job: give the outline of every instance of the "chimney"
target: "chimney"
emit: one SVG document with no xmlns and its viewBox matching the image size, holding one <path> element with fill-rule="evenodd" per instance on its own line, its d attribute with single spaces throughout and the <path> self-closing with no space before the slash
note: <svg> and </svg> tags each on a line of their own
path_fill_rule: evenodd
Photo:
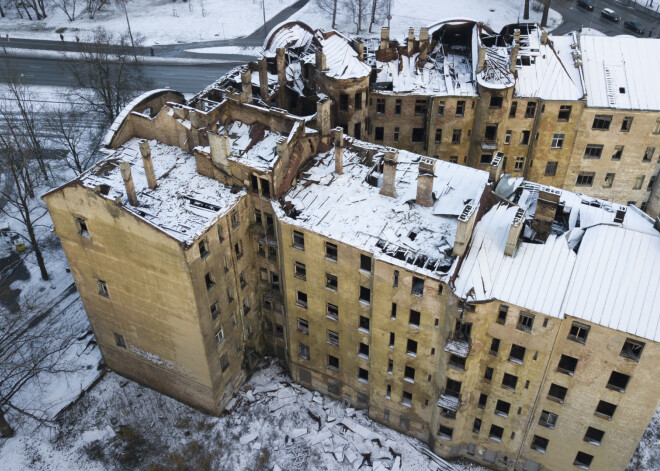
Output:
<svg viewBox="0 0 660 471">
<path fill-rule="evenodd" d="M 277 96 L 278 100 L 278 107 L 285 108 L 286 104 L 286 98 L 285 94 L 286 84 L 286 72 L 285 49 L 283 48 L 276 48 L 276 62 L 278 81 L 278 92 Z"/>
<path fill-rule="evenodd" d="M 317 49 L 315 55 L 315 63 L 317 71 L 323 71 L 327 70 L 326 61 L 326 57 L 324 53 L 319 49 Z"/>
<path fill-rule="evenodd" d="M 334 144 L 335 166 L 335 173 L 339 175 L 343 174 L 343 128 L 339 127 L 333 128 Z"/>
<path fill-rule="evenodd" d="M 548 32 L 547 30 L 543 30 L 541 37 L 541 45 L 546 45 L 548 42 Z"/>
<path fill-rule="evenodd" d="M 496 152 L 490 164 L 489 169 L 489 181 L 492 182 L 494 188 L 500 180 L 503 170 L 504 158 L 504 154 L 501 152 Z"/>
<path fill-rule="evenodd" d="M 475 206 L 468 204 L 464 208 L 458 219 L 454 246 L 452 252 L 453 256 L 460 256 L 464 255 L 471 238 L 474 227 L 477 212 Z"/>
<path fill-rule="evenodd" d="M 510 74 L 514 74 L 516 70 L 516 64 L 520 46 L 517 42 L 513 48 L 510 55 Z"/>
<path fill-rule="evenodd" d="M 267 61 L 264 57 L 258 60 L 258 69 L 259 77 L 260 95 L 262 100 L 268 104 L 269 100 L 268 76 L 267 65 Z"/>
<path fill-rule="evenodd" d="M 317 115 L 316 117 L 317 129 L 321 134 L 321 136 L 326 136 L 330 135 L 331 129 L 331 101 L 328 96 L 324 96 L 317 101 Z"/>
<path fill-rule="evenodd" d="M 135 188 L 134 183 L 132 178 L 131 165 L 127 162 L 120 162 L 120 170 L 124 183 L 129 203 L 133 206 L 138 206 L 138 202 Z"/>
<path fill-rule="evenodd" d="M 141 139 L 139 142 L 139 146 L 142 157 L 144 168 L 145 173 L 147 180 L 149 188 L 154 189 L 157 187 L 157 183 L 154 170 L 153 165 L 149 143 L 146 139 Z"/>
<path fill-rule="evenodd" d="M 211 159 L 213 163 L 227 173 L 230 174 L 228 158 L 231 153 L 231 144 L 228 136 L 212 132 L 208 133 L 209 144 L 211 152 Z"/>
<path fill-rule="evenodd" d="M 383 50 L 389 48 L 389 42 L 390 32 L 389 27 L 383 27 L 381 30 L 381 37 L 380 42 L 379 49 Z"/>
<path fill-rule="evenodd" d="M 518 241 L 521 233 L 524 227 L 525 217 L 525 212 L 522 208 L 518 208 L 515 214 L 511 224 L 507 240 L 504 251 L 504 254 L 508 256 L 513 256 L 515 252 L 518 245 Z"/>
<path fill-rule="evenodd" d="M 434 202 L 432 194 L 436 160 L 436 159 L 428 157 L 421 157 L 419 165 L 419 173 L 417 181 L 417 191 L 416 200 L 417 204 L 427 207 L 432 207 Z"/>
<path fill-rule="evenodd" d="M 478 58 L 477 73 L 479 73 L 484 69 L 485 65 L 486 53 L 486 48 L 480 44 L 478 52 Z"/>
<path fill-rule="evenodd" d="M 419 44 L 420 51 L 419 58 L 422 62 L 426 62 L 429 44 L 429 31 L 427 27 L 423 27 L 420 31 L 420 46 Z"/>
<path fill-rule="evenodd" d="M 396 177 L 396 171 L 398 159 L 398 150 L 390 149 L 385 151 L 383 161 L 383 179 L 380 194 L 391 197 L 396 197 L 395 183 Z"/>
<path fill-rule="evenodd" d="M 658 216 L 657 216 L 654 222 L 654 228 L 658 231 L 660 231 L 660 215 Z"/>
<path fill-rule="evenodd" d="M 288 171 L 289 165 L 290 153 L 290 149 L 288 145 L 288 140 L 285 136 L 280 136 L 276 141 L 276 153 L 280 158 L 282 162 L 285 169 L 285 172 Z"/>
<path fill-rule="evenodd" d="M 356 39 L 351 40 L 351 47 L 356 51 L 358 59 L 363 60 L 364 60 L 364 44 L 363 42 Z"/>
<path fill-rule="evenodd" d="M 410 27 L 408 32 L 407 49 L 407 56 L 411 56 L 414 50 L 414 44 L 415 40 L 414 29 L 413 27 Z"/>
<path fill-rule="evenodd" d="M 241 81 L 242 89 L 241 98 L 243 103 L 251 103 L 253 98 L 252 95 L 252 80 L 251 76 L 252 72 L 249 68 L 241 73 Z"/>
<path fill-rule="evenodd" d="M 515 45 L 520 43 L 520 39 L 521 33 L 520 29 L 514 29 L 514 36 L 513 36 Z"/>
<path fill-rule="evenodd" d="M 531 226 L 536 233 L 537 240 L 545 241 L 551 232 L 553 222 L 555 218 L 557 207 L 560 200 L 561 193 L 559 190 L 549 187 L 540 187 L 538 195 L 536 209 Z"/>
</svg>

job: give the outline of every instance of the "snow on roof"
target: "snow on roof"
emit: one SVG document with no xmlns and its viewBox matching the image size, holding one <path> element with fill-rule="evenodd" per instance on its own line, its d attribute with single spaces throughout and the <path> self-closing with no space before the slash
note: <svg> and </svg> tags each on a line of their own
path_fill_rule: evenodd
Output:
<svg viewBox="0 0 660 471">
<path fill-rule="evenodd" d="M 272 132 L 260 124 L 249 125 L 239 121 L 235 121 L 225 126 L 221 126 L 218 130 L 219 134 L 226 132 L 229 137 L 231 145 L 231 154 L 228 159 L 259 170 L 266 171 L 273 169 L 278 157 L 276 150 L 276 142 L 282 135 Z"/>
<path fill-rule="evenodd" d="M 593 107 L 623 109 L 660 110 L 660 92 L 656 81 L 660 74 L 660 39 L 625 37 L 611 37 L 580 34 L 579 38 L 581 47 L 588 106 Z"/>
<path fill-rule="evenodd" d="M 315 34 L 315 39 L 319 44 L 322 51 L 326 58 L 326 69 L 322 73 L 329 77 L 337 79 L 343 79 L 360 78 L 369 76 L 371 72 L 371 67 L 363 61 L 358 58 L 358 54 L 352 47 L 348 38 L 335 31 L 326 33 L 321 30 L 317 30 Z M 302 59 L 306 62 L 315 63 L 315 56 L 311 54 Z"/>
<path fill-rule="evenodd" d="M 453 246 L 456 232 L 458 208 L 462 209 L 469 202 L 478 202 L 489 178 L 486 172 L 437 160 L 433 191 L 438 198 L 433 207 L 423 207 L 415 203 L 419 162 L 422 156 L 405 151 L 399 151 L 396 178 L 396 197 L 379 195 L 383 175 L 379 172 L 383 148 L 347 138 L 349 145 L 343 149 L 343 175 L 334 174 L 334 150 L 317 155 L 314 163 L 285 198 L 286 205 L 292 205 L 292 210 L 278 210 L 278 216 L 293 226 L 302 227 L 373 253 L 375 257 L 434 277 L 450 268 L 451 258 L 447 255 Z M 351 143 L 378 151 L 373 158 L 374 165 L 366 165 L 364 152 L 360 152 Z"/>
<path fill-rule="evenodd" d="M 190 245 L 245 195 L 245 190 L 233 194 L 230 188 L 213 179 L 198 174 L 196 170 L 195 159 L 189 154 L 177 147 L 170 146 L 154 140 L 149 141 L 154 169 L 158 185 L 154 190 L 148 188 L 137 137 L 131 139 L 110 153 L 108 157 L 77 179 L 83 186 L 93 189 L 104 184 L 107 191 L 100 194 L 111 200 L 121 199 L 124 209 L 147 221 L 178 241 Z M 129 204 L 119 166 L 120 161 L 130 163 L 139 206 L 135 207 Z"/>
<path fill-rule="evenodd" d="M 273 28 L 264 42 L 264 55 L 273 57 L 277 48 L 305 48 L 310 44 L 313 38 L 313 32 L 311 28 L 302 22 L 285 22 Z"/>
<path fill-rule="evenodd" d="M 563 306 L 562 313 L 602 325 L 617 330 L 655 341 L 660 341 L 660 237 L 609 225 L 599 225 L 586 230 L 581 242 Z"/>
<path fill-rule="evenodd" d="M 521 41 L 522 45 L 518 56 L 517 75 L 515 94 L 519 97 L 536 97 L 546 100 L 580 100 L 584 95 L 579 68 L 575 67 L 574 51 L 579 54 L 578 48 L 571 48 L 577 41 L 573 36 L 552 36 L 545 46 L 540 43 L 541 30 L 534 28 L 527 34 L 521 34 Z"/>
</svg>

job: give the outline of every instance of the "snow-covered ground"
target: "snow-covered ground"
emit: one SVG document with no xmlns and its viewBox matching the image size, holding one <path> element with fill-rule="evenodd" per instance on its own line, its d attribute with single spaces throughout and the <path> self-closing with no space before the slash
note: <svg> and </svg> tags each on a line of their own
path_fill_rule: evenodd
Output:
<svg viewBox="0 0 660 471">
<path fill-rule="evenodd" d="M 128 15 L 133 33 L 142 35 L 146 45 L 179 43 L 209 40 L 229 39 L 251 34 L 263 24 L 262 2 L 265 4 L 266 19 L 270 19 L 296 0 L 246 0 L 242 1 L 224 0 L 191 0 L 186 2 L 167 0 L 129 0 L 127 4 Z M 6 8 L 7 18 L 0 19 L 0 31 L 3 37 L 7 33 L 12 37 L 59 40 L 59 28 L 66 28 L 63 33 L 65 40 L 74 41 L 76 35 L 82 39 L 99 26 L 121 34 L 127 30 L 127 23 L 123 8 L 119 6 L 119 2 L 108 2 L 104 8 L 91 19 L 84 13 L 78 14 L 74 22 L 70 22 L 62 11 L 51 6 L 48 17 L 41 21 L 32 21 L 18 18 L 13 8 Z"/>
</svg>

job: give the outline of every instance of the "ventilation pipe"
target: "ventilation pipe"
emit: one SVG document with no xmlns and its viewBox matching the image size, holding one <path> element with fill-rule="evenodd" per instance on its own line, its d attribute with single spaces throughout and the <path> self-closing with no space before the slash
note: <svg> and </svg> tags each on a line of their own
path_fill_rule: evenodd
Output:
<svg viewBox="0 0 660 471">
<path fill-rule="evenodd" d="M 132 177 L 131 167 L 128 162 L 120 162 L 120 170 L 121 174 L 124 184 L 129 203 L 133 206 L 138 206 L 138 201 L 136 192 L 134 184 Z"/>
<path fill-rule="evenodd" d="M 513 256 L 518 245 L 519 238 L 524 226 L 525 216 L 525 212 L 522 208 L 518 208 L 515 214 L 510 227 L 507 240 L 505 247 L 504 254 L 508 256 Z"/>
<path fill-rule="evenodd" d="M 334 143 L 335 170 L 335 173 L 339 175 L 343 174 L 343 128 L 337 127 L 333 129 Z"/>
<path fill-rule="evenodd" d="M 144 168 L 145 173 L 147 180 L 149 188 L 154 189 L 157 187 L 157 183 L 154 170 L 153 165 L 149 143 L 146 139 L 141 139 L 139 142 L 139 146 L 142 157 Z"/>
<path fill-rule="evenodd" d="M 396 172 L 398 160 L 398 151 L 393 149 L 385 151 L 383 162 L 383 181 L 379 194 L 391 197 L 396 197 L 395 183 L 396 179 Z"/>
<path fill-rule="evenodd" d="M 417 204 L 427 207 L 432 207 L 434 202 L 432 194 L 436 160 L 429 157 L 422 157 L 419 164 L 419 173 L 417 181 L 417 191 L 416 200 Z"/>
</svg>

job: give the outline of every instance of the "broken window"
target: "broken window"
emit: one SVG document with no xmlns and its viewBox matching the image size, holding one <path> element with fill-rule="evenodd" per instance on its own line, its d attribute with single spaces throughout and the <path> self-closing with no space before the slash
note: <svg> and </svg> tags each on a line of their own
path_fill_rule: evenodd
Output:
<svg viewBox="0 0 660 471">
<path fill-rule="evenodd" d="M 328 355 L 327 358 L 328 362 L 327 364 L 327 368 L 331 370 L 338 371 L 339 369 L 339 360 L 336 356 Z"/>
<path fill-rule="evenodd" d="M 634 117 L 625 116 L 622 122 L 621 131 L 622 132 L 629 132 L 631 129 Z"/>
<path fill-rule="evenodd" d="M 492 160 L 492 155 L 488 153 L 483 153 L 485 154 L 481 154 L 480 160 L 480 164 L 483 165 L 489 165 Z"/>
<path fill-rule="evenodd" d="M 491 342 L 490 351 L 489 353 L 493 355 L 497 356 L 499 350 L 500 344 L 500 339 L 496 338 L 493 338 Z"/>
<path fill-rule="evenodd" d="M 421 313 L 419 311 L 411 310 L 410 309 L 409 324 L 409 325 L 415 327 L 419 328 L 420 324 Z"/>
<path fill-rule="evenodd" d="M 393 283 L 393 288 L 398 288 L 399 280 L 399 272 L 398 270 L 394 270 L 393 275 L 394 276 Z M 395 318 L 395 315 L 394 316 Z"/>
<path fill-rule="evenodd" d="M 395 333 L 391 332 L 390 331 L 389 346 L 391 348 L 395 347 L 394 346 L 395 338 Z"/>
<path fill-rule="evenodd" d="M 251 308 L 249 300 L 249 297 L 245 297 L 247 298 L 244 298 L 242 303 L 243 311 L 243 315 L 246 315 L 250 312 Z"/>
<path fill-rule="evenodd" d="M 371 291 L 370 289 L 363 286 L 360 286 L 359 299 L 362 303 L 363 302 L 367 304 L 370 304 L 371 295 Z"/>
<path fill-rule="evenodd" d="M 463 371 L 465 370 L 466 359 L 462 357 L 457 355 L 451 354 L 449 358 L 449 360 L 448 364 L 455 369 Z"/>
<path fill-rule="evenodd" d="M 445 106 L 445 102 L 443 101 L 439 101 L 438 104 L 438 108 L 437 115 L 440 116 L 444 116 Z"/>
<path fill-rule="evenodd" d="M 501 442 L 503 435 L 504 430 L 503 428 L 493 424 L 490 429 L 489 434 L 489 438 L 495 441 L 500 442 Z"/>
<path fill-rule="evenodd" d="M 502 107 L 503 101 L 503 97 L 499 96 L 491 96 L 490 103 L 489 107 L 493 109 L 498 109 Z"/>
<path fill-rule="evenodd" d="M 231 317 L 232 327 L 235 328 L 237 327 L 237 322 L 236 317 L 233 313 Z"/>
<path fill-rule="evenodd" d="M 578 322 L 573 322 L 570 331 L 568 335 L 568 339 L 584 344 L 585 344 L 590 328 L 588 325 L 582 324 Z"/>
<path fill-rule="evenodd" d="M 362 108 L 362 94 L 361 92 L 357 92 L 355 95 L 355 110 L 361 110 Z"/>
<path fill-rule="evenodd" d="M 497 401 L 494 413 L 497 415 L 504 417 L 508 417 L 511 405 L 507 402 L 502 400 L 497 400 Z"/>
<path fill-rule="evenodd" d="M 394 129 L 393 136 L 393 140 L 394 142 L 398 142 L 399 140 L 399 127 L 395 127 Z"/>
<path fill-rule="evenodd" d="M 624 146 L 622 145 L 616 145 L 614 149 L 614 152 L 612 156 L 612 160 L 617 161 L 621 160 L 622 155 L 624 148 Z"/>
<path fill-rule="evenodd" d="M 603 184 L 603 188 L 610 188 L 613 186 L 613 182 L 615 177 L 615 173 L 607 173 Z"/>
<path fill-rule="evenodd" d="M 491 367 L 486 367 L 483 379 L 488 382 L 491 382 L 493 377 L 494 369 Z"/>
<path fill-rule="evenodd" d="M 294 247 L 299 249 L 304 250 L 305 246 L 304 234 L 301 232 L 297 231 L 293 231 L 293 245 Z"/>
<path fill-rule="evenodd" d="M 336 321 L 338 320 L 338 307 L 335 305 L 328 303 L 327 304 L 326 317 Z"/>
<path fill-rule="evenodd" d="M 362 254 L 360 256 L 360 268 L 361 270 L 366 272 L 371 273 L 372 263 L 372 258 L 366 255 Z"/>
<path fill-rule="evenodd" d="M 409 366 L 405 366 L 404 373 L 404 378 L 407 382 L 414 383 L 415 374 L 415 370 L 414 368 Z"/>
<path fill-rule="evenodd" d="M 657 180 L 657 175 L 652 175 L 647 186 L 647 191 L 651 191 L 653 188 L 655 184 L 656 178 Z M 643 209 L 642 207 L 643 211 L 645 211 L 644 207 Z M 643 203 L 643 204 L 647 204 L 648 202 L 647 203 Z"/>
<path fill-rule="evenodd" d="M 361 122 L 360 124 L 359 122 L 354 124 L 354 137 L 358 139 L 361 139 Z"/>
<path fill-rule="evenodd" d="M 412 142 L 423 142 L 425 137 L 425 128 L 413 128 L 412 131 Z"/>
<path fill-rule="evenodd" d="M 620 356 L 631 359 L 635 361 L 639 361 L 642 352 L 645 345 L 643 342 L 638 341 L 628 338 L 625 342 L 620 353 Z"/>
<path fill-rule="evenodd" d="M 239 226 L 238 210 L 232 210 L 230 218 L 231 218 L 232 228 L 235 229 Z"/>
<path fill-rule="evenodd" d="M 583 158 L 588 159 L 598 159 L 601 157 L 603 149 L 603 145 L 597 144 L 587 144 Z"/>
<path fill-rule="evenodd" d="M 221 368 L 222 372 L 226 371 L 229 366 L 227 355 L 226 353 L 222 355 L 220 359 Z"/>
<path fill-rule="evenodd" d="M 518 379 L 518 377 L 510 374 L 508 373 L 504 373 L 504 374 L 501 386 L 506 389 L 510 389 L 511 391 L 515 391 Z"/>
<path fill-rule="evenodd" d="M 266 257 L 266 246 L 264 245 L 259 243 L 258 246 L 258 255 Z M 227 269 L 229 268 L 225 266 L 225 271 L 229 270 Z"/>
<path fill-rule="evenodd" d="M 239 274 L 239 281 L 241 289 L 244 289 L 247 285 L 247 280 L 246 276 L 245 271 L 244 271 Z"/>
<path fill-rule="evenodd" d="M 481 393 L 479 397 L 478 404 L 478 408 L 481 409 L 485 409 L 485 408 L 487 404 L 488 396 L 485 394 Z"/>
<path fill-rule="evenodd" d="M 539 421 L 539 425 L 552 429 L 554 429 L 558 419 L 558 415 L 547 411 L 543 410 L 540 417 Z"/>
<path fill-rule="evenodd" d="M 520 346 L 515 344 L 512 344 L 509 357 L 509 361 L 516 363 L 521 364 L 523 363 L 526 350 L 525 347 Z"/>
<path fill-rule="evenodd" d="M 650 162 L 652 159 L 655 151 L 655 147 L 647 147 L 644 154 L 643 158 L 643 162 Z"/>
<path fill-rule="evenodd" d="M 558 364 L 557 371 L 568 375 L 573 376 L 578 362 L 578 359 L 566 355 L 562 355 Z"/>
<path fill-rule="evenodd" d="M 387 384 L 386 391 L 386 398 L 389 399 L 391 398 L 391 384 Z"/>
<path fill-rule="evenodd" d="M 255 223 L 257 226 L 262 227 L 263 225 L 262 218 L 262 214 L 260 210 L 256 209 L 254 211 L 254 215 Z"/>
<path fill-rule="evenodd" d="M 541 437 L 537 435 L 534 435 L 533 438 L 531 445 L 531 449 L 543 453 L 545 453 L 549 442 L 549 440 L 545 438 Z"/>
<path fill-rule="evenodd" d="M 336 332 L 329 330 L 327 330 L 327 343 L 334 346 L 339 346 L 339 334 Z"/>
<path fill-rule="evenodd" d="M 609 379 L 606 388 L 614 390 L 624 394 L 628 383 L 630 379 L 630 376 L 619 372 L 613 371 Z"/>
<path fill-rule="evenodd" d="M 556 174 L 558 162 L 554 161 L 555 162 L 548 162 L 547 161 L 546 166 L 544 174 L 546 176 L 555 176 Z"/>
<path fill-rule="evenodd" d="M 304 334 L 309 334 L 309 324 L 307 320 L 300 318 L 298 318 L 298 331 Z"/>
<path fill-rule="evenodd" d="M 369 357 L 369 345 L 361 342 L 359 344 L 358 356 L 363 357 L 361 358 L 368 359 Z"/>
<path fill-rule="evenodd" d="M 415 102 L 415 115 L 424 115 L 427 113 L 428 101 L 425 99 L 417 99 Z"/>
<path fill-rule="evenodd" d="M 578 452 L 574 461 L 573 465 L 576 466 L 580 467 L 584 469 L 589 469 L 590 466 L 593 460 L 593 456 L 586 453 L 579 451 L 581 452 Z"/>
<path fill-rule="evenodd" d="M 85 219 L 80 217 L 76 217 L 75 220 L 77 228 L 77 234 L 84 237 L 90 238 L 90 236 Z"/>
<path fill-rule="evenodd" d="M 400 99 L 396 99 L 395 104 L 395 115 L 401 115 L 402 104 L 402 100 Z"/>
<path fill-rule="evenodd" d="M 358 329 L 366 333 L 369 333 L 370 327 L 370 319 L 364 316 L 359 316 L 359 325 Z"/>
<path fill-rule="evenodd" d="M 235 251 L 235 255 L 237 259 L 239 259 L 243 256 L 242 245 L 242 240 L 241 242 L 240 240 L 236 242 L 234 246 Z"/>
<path fill-rule="evenodd" d="M 261 184 L 262 196 L 269 198 L 270 198 L 271 194 L 270 193 L 270 185 L 269 180 L 262 178 L 261 179 Z"/>
<path fill-rule="evenodd" d="M 424 284 L 424 279 L 413 276 L 412 279 L 412 287 L 411 294 L 417 296 L 421 297 L 423 296 Z"/>
<path fill-rule="evenodd" d="M 220 346 L 225 340 L 224 332 L 222 327 L 220 327 L 216 332 L 215 337 L 217 346 Z"/>
<path fill-rule="evenodd" d="M 339 105 L 339 110 L 342 111 L 348 111 L 349 103 L 348 105 L 349 99 L 348 95 L 344 94 L 340 94 Z"/>
<path fill-rule="evenodd" d="M 520 144 L 523 145 L 527 145 L 529 144 L 530 136 L 531 131 L 522 131 Z"/>
<path fill-rule="evenodd" d="M 99 295 L 109 298 L 109 294 L 106 282 L 102 280 L 97 280 L 97 291 Z"/>
<path fill-rule="evenodd" d="M 498 324 L 505 325 L 508 311 L 508 306 L 504 305 L 500 305 L 499 311 L 498 313 L 498 317 L 496 321 Z"/>
<path fill-rule="evenodd" d="M 504 145 L 509 145 L 511 141 L 512 136 L 512 132 L 511 130 L 507 130 L 505 133 L 504 141 Z"/>
<path fill-rule="evenodd" d="M 449 163 L 453 163 L 456 164 L 458 160 L 458 156 L 450 156 L 449 161 L 451 162 Z"/>
<path fill-rule="evenodd" d="M 465 103 L 467 103 L 463 100 L 459 100 L 458 102 L 457 100 L 456 110 L 456 114 L 454 114 L 458 117 L 460 117 L 464 116 L 465 108 Z"/>
<path fill-rule="evenodd" d="M 310 349 L 307 345 L 300 343 L 299 346 L 299 357 L 306 360 L 310 360 Z"/>
<path fill-rule="evenodd" d="M 338 279 L 336 275 L 326 273 L 326 288 L 336 291 L 338 290 Z"/>
<path fill-rule="evenodd" d="M 305 264 L 299 262 L 295 262 L 294 265 L 294 276 L 299 279 L 306 280 L 306 268 Z"/>
<path fill-rule="evenodd" d="M 445 391 L 445 395 L 450 396 L 456 398 L 460 398 L 460 395 L 462 387 L 462 382 L 447 378 L 446 382 Z"/>
<path fill-rule="evenodd" d="M 525 114 L 525 118 L 534 118 L 535 116 L 537 104 L 531 101 L 527 103 Z"/>
<path fill-rule="evenodd" d="M 297 296 L 296 305 L 300 307 L 307 308 L 308 304 L 307 303 L 307 294 L 303 292 L 299 291 L 297 291 Z"/>
<path fill-rule="evenodd" d="M 571 113 L 572 107 L 571 105 L 560 105 L 558 116 L 558 121 L 569 121 Z"/>
<path fill-rule="evenodd" d="M 407 342 L 406 353 L 412 356 L 416 356 L 417 352 L 417 347 L 418 345 L 416 341 L 407 338 Z M 395 334 L 391 333 L 390 340 L 391 340 L 390 344 L 393 345 L 394 335 Z"/>
<path fill-rule="evenodd" d="M 116 344 L 118 347 L 126 349 L 126 345 L 123 336 L 117 333 L 114 333 L 114 336 Z"/>
<path fill-rule="evenodd" d="M 441 128 L 437 128 L 435 132 L 435 143 L 440 143 L 442 139 L 442 130 Z"/>
<path fill-rule="evenodd" d="M 510 118 L 515 118 L 515 117 L 517 110 L 517 101 L 513 101 L 511 104 L 509 115 Z"/>
<path fill-rule="evenodd" d="M 215 282 L 213 277 L 210 272 L 205 274 L 205 282 L 207 290 L 208 290 L 212 289 L 215 285 Z"/>
<path fill-rule="evenodd" d="M 565 398 L 568 390 L 564 387 L 553 383 L 550 387 L 548 395 L 548 399 L 558 403 L 563 404 Z"/>
<path fill-rule="evenodd" d="M 551 148 L 554 149 L 562 149 L 565 136 L 566 135 L 559 133 L 555 133 L 552 140 L 551 144 Z"/>
<path fill-rule="evenodd" d="M 452 133 L 452 139 L 451 143 L 455 145 L 460 144 L 461 140 L 461 136 L 462 132 L 460 129 L 454 129 Z"/>
<path fill-rule="evenodd" d="M 326 259 L 328 259 L 332 261 L 337 261 L 337 245 L 333 244 L 334 243 L 325 242 L 325 255 Z M 303 246 L 304 244 L 304 239 L 303 241 Z"/>
<path fill-rule="evenodd" d="M 521 313 L 518 320 L 517 329 L 526 332 L 531 332 L 534 320 L 534 315 L 529 313 Z"/>
<path fill-rule="evenodd" d="M 583 439 L 586 442 L 596 445 L 600 445 L 603 438 L 605 432 L 600 430 L 593 427 L 588 427 L 588 428 Z"/>
<path fill-rule="evenodd" d="M 475 418 L 473 424 L 473 430 L 472 428 L 473 433 L 478 434 L 480 433 L 481 428 L 482 424 L 482 420 L 479 418 Z"/>
<path fill-rule="evenodd" d="M 392 359 L 388 359 L 388 365 L 387 372 L 388 374 L 392 374 L 393 372 L 393 361 Z"/>
<path fill-rule="evenodd" d="M 514 164 L 514 171 L 517 172 L 522 172 L 524 168 L 524 164 L 525 158 L 523 157 L 516 157 Z"/>
<path fill-rule="evenodd" d="M 213 303 L 210 307 L 210 312 L 213 320 L 214 320 L 218 317 L 220 313 L 217 302 L 215 303 Z"/>
<path fill-rule="evenodd" d="M 496 140 L 497 136 L 497 132 L 498 126 L 497 124 L 488 124 L 485 129 L 484 136 L 484 141 L 488 142 L 492 142 Z"/>
<path fill-rule="evenodd" d="M 634 190 L 638 190 L 642 188 L 645 177 L 645 175 L 641 175 L 637 177 L 636 176 L 635 182 L 633 188 Z"/>
<path fill-rule="evenodd" d="M 376 112 L 379 114 L 385 114 L 386 102 L 384 98 L 377 98 L 376 101 Z"/>
<path fill-rule="evenodd" d="M 368 370 L 362 368 L 358 368 L 358 381 L 365 383 L 368 383 L 369 377 L 369 375 Z"/>
<path fill-rule="evenodd" d="M 453 434 L 453 428 L 440 424 L 438 429 L 438 433 L 437 434 L 439 438 L 447 440 L 452 440 Z"/>
<path fill-rule="evenodd" d="M 384 138 L 384 127 L 375 127 L 374 139 L 377 141 L 382 141 Z"/>
<path fill-rule="evenodd" d="M 228 302 L 229 303 L 233 302 L 234 298 L 233 299 L 233 294 L 231 288 L 232 287 L 227 286 L 226 290 L 227 294 Z"/>
<path fill-rule="evenodd" d="M 576 186 L 587 186 L 589 187 L 593 185 L 593 181 L 595 176 L 595 172 L 579 172 L 576 182 Z"/>
<path fill-rule="evenodd" d="M 593 130 L 609 130 L 612 119 L 612 115 L 596 115 L 593 122 L 592 127 Z"/>
<path fill-rule="evenodd" d="M 258 179 L 257 175 L 252 174 L 251 177 L 251 187 L 252 191 L 257 192 L 258 192 L 259 187 L 258 184 Z"/>
</svg>

